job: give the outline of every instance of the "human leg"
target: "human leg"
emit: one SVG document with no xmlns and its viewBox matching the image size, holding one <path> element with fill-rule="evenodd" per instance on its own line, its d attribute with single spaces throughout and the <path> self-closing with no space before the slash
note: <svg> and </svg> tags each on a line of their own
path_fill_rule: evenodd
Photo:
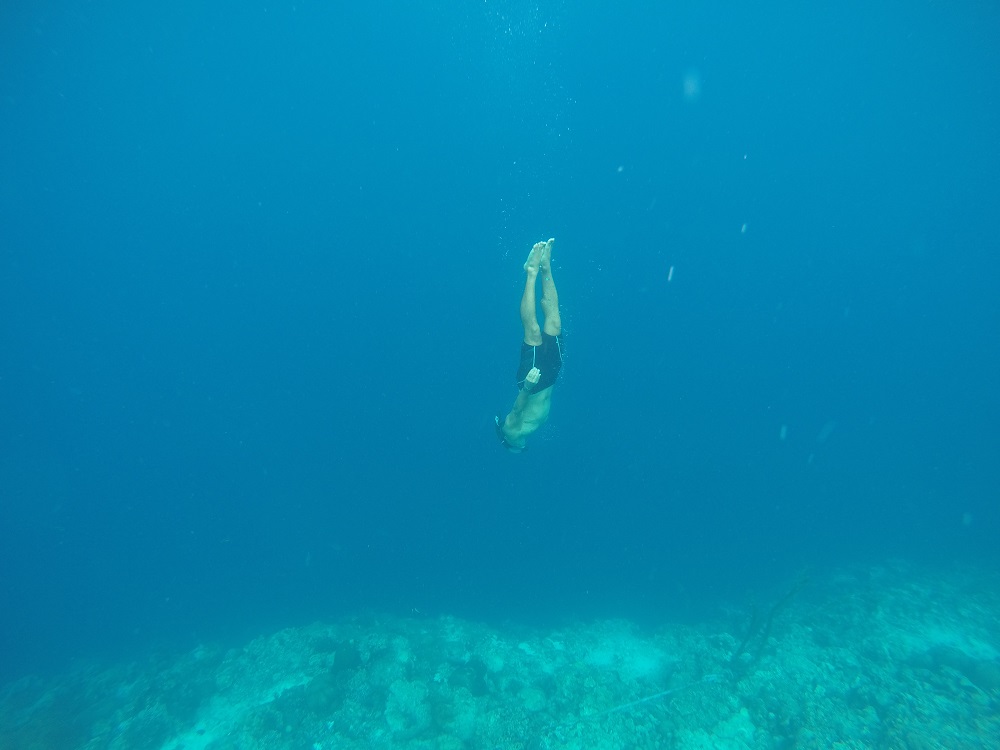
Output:
<svg viewBox="0 0 1000 750">
<path fill-rule="evenodd" d="M 541 256 L 545 243 L 536 243 L 532 249 L 524 265 L 526 276 L 525 285 L 520 305 L 520 313 L 524 331 L 524 343 L 530 346 L 537 346 L 542 343 L 541 332 L 536 313 L 535 289 Z"/>
<path fill-rule="evenodd" d="M 558 296 L 551 268 L 551 254 L 555 239 L 551 238 L 544 245 L 539 264 L 539 271 L 542 281 L 542 292 L 541 305 L 544 316 L 544 333 L 557 337 L 561 332 L 561 320 L 558 303 Z"/>
</svg>

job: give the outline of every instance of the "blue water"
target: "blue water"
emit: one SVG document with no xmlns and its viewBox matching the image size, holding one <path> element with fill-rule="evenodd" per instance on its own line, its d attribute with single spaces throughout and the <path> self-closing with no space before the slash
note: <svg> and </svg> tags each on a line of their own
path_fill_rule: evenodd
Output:
<svg viewBox="0 0 1000 750">
<path fill-rule="evenodd" d="M 596 616 L 692 618 L 724 596 L 785 581 L 800 571 L 896 558 L 998 567 L 1000 243 L 998 232 L 1000 12 L 993 2 L 797 4 L 533 2 L 325 3 L 111 3 L 12 2 L 0 14 L 0 675 L 60 668 L 75 657 L 181 648 L 366 609 L 538 622 Z M 566 355 L 549 422 L 517 457 L 497 445 L 492 418 L 514 401 L 523 259 L 533 242 L 554 236 Z"/>
</svg>

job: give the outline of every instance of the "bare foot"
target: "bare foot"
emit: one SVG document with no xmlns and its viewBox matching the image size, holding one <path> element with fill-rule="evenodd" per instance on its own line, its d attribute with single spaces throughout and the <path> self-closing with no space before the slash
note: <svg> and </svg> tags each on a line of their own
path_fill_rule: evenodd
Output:
<svg viewBox="0 0 1000 750">
<path fill-rule="evenodd" d="M 555 240 L 554 238 L 550 238 L 547 242 L 538 244 L 543 244 L 540 261 L 540 269 L 544 275 L 551 273 L 551 255 Z"/>
<path fill-rule="evenodd" d="M 545 247 L 545 243 L 541 242 L 537 242 L 529 253 L 528 257 L 523 266 L 525 271 L 530 275 L 537 274 L 541 259 L 542 253 Z"/>
</svg>

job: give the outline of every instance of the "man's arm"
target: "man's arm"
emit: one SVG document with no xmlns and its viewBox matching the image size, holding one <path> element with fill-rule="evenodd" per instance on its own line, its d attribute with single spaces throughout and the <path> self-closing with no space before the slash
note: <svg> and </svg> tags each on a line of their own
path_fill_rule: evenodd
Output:
<svg viewBox="0 0 1000 750">
<path fill-rule="evenodd" d="M 519 430 L 522 425 L 525 410 L 531 396 L 530 388 L 537 384 L 540 378 L 541 372 L 538 368 L 532 368 L 525 377 L 524 386 L 519 392 L 508 417 L 510 421 L 512 429 Z"/>
</svg>

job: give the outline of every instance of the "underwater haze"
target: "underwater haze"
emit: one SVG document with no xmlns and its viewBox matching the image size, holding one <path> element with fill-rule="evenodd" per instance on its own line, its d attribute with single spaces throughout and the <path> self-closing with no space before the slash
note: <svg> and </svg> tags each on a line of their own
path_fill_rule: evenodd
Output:
<svg viewBox="0 0 1000 750">
<path fill-rule="evenodd" d="M 930 570 L 961 564 L 995 574 L 1000 526 L 1000 233 L 1000 10 L 993 2 L 798 3 L 532 1 L 92 3 L 14 1 L 0 9 L 0 680 L 60 672 L 79 659 L 124 660 L 216 642 L 241 643 L 273 630 L 366 612 L 543 627 L 615 617 L 642 624 L 691 621 L 754 590 L 773 601 L 802 573 L 902 562 Z M 516 456 L 498 442 L 493 423 L 516 398 L 523 263 L 532 243 L 552 237 L 562 315 L 564 360 L 548 421 Z"/>
</svg>

